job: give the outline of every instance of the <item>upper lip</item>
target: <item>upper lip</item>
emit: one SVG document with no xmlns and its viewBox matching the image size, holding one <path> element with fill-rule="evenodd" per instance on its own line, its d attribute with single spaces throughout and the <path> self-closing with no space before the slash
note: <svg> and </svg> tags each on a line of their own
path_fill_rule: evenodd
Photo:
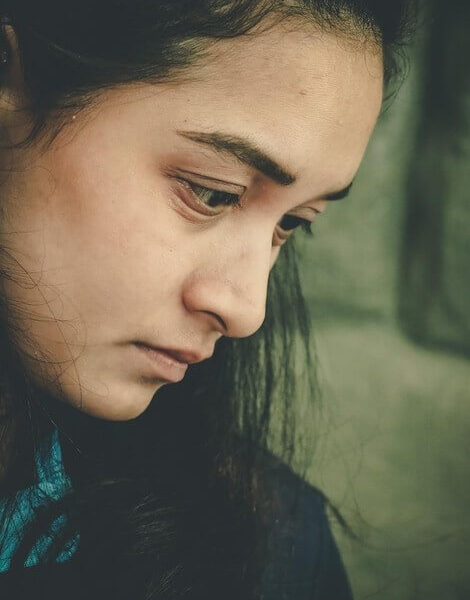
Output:
<svg viewBox="0 0 470 600">
<path fill-rule="evenodd" d="M 168 354 L 180 362 L 188 364 L 198 363 L 211 357 L 214 352 L 205 353 L 194 350 L 186 349 L 178 349 L 162 347 L 152 344 L 145 342 L 139 342 L 153 349 L 158 350 L 164 352 Z"/>
</svg>

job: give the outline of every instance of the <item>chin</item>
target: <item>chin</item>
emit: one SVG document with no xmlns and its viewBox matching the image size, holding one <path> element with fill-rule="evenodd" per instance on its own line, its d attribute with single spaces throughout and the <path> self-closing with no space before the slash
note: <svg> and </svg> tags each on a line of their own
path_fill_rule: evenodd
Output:
<svg viewBox="0 0 470 600">
<path fill-rule="evenodd" d="M 90 416 L 104 420 L 115 421 L 128 421 L 137 418 L 144 413 L 151 403 L 153 398 L 158 390 L 164 384 L 160 384 L 155 390 L 155 386 L 150 390 L 141 389 L 140 391 L 133 394 L 126 395 L 117 393 L 113 396 L 103 397 L 92 396 L 83 398 L 81 405 L 75 401 L 70 402 L 74 407 Z"/>
<path fill-rule="evenodd" d="M 119 402 L 119 400 L 112 404 L 104 403 L 86 402 L 81 406 L 73 405 L 75 408 L 95 418 L 111 421 L 128 421 L 138 418 L 148 407 L 150 405 L 151 399 L 147 401 L 138 403 Z"/>
<path fill-rule="evenodd" d="M 154 396 L 168 381 L 164 380 L 122 376 L 113 373 L 104 375 L 96 370 L 88 371 L 83 370 L 77 374 L 70 370 L 62 372 L 58 377 L 55 373 L 40 373 L 29 371 L 33 384 L 38 391 L 89 416 L 110 421 L 128 421 L 137 418 L 144 413 L 151 403 Z"/>
<path fill-rule="evenodd" d="M 127 389 L 120 384 L 114 391 L 111 387 L 108 394 L 94 393 L 81 387 L 80 389 L 76 386 L 61 386 L 60 390 L 48 390 L 50 394 L 60 401 L 87 415 L 99 419 L 111 421 L 128 421 L 137 418 L 144 413 L 151 403 L 153 398 L 164 383 L 151 383 L 153 384 L 130 385 Z"/>
</svg>

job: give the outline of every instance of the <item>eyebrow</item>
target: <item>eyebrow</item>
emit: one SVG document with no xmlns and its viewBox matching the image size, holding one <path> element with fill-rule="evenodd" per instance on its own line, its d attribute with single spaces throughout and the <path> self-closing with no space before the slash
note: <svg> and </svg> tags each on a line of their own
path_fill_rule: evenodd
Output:
<svg viewBox="0 0 470 600">
<path fill-rule="evenodd" d="M 348 185 L 340 190 L 328 193 L 323 195 L 323 198 L 327 200 L 339 200 L 343 199 L 348 196 L 349 193 L 354 182 L 354 178 Z"/>
<path fill-rule="evenodd" d="M 219 132 L 201 132 L 177 130 L 177 134 L 198 143 L 207 145 L 216 151 L 228 154 L 235 158 L 244 165 L 247 165 L 260 172 L 268 178 L 280 185 L 285 186 L 291 185 L 297 181 L 297 177 L 287 169 L 282 166 L 257 146 L 247 139 L 236 135 Z M 342 189 L 325 194 L 321 197 L 328 200 L 339 200 L 344 198 L 348 195 L 354 180 Z"/>
</svg>

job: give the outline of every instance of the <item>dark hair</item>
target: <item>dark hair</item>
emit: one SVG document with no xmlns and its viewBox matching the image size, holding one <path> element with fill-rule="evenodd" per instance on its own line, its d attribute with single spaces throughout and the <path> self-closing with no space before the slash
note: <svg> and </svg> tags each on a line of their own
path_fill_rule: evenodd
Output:
<svg viewBox="0 0 470 600">
<path fill-rule="evenodd" d="M 1 299 L 0 331 L 1 389 L 3 438 L 8 445 L 9 467 L 1 491 L 12 491 L 34 481 L 33 456 L 41 440 L 57 425 L 61 432 L 62 447 L 74 488 L 59 501 L 52 500 L 38 511 L 15 554 L 13 566 L 21 569 L 36 539 L 48 530 L 59 514 L 67 517 L 41 562 L 54 562 L 68 541 L 80 532 L 80 569 L 89 580 L 102 581 L 103 598 L 112 581 L 114 598 L 255 598 L 266 558 L 265 545 L 271 500 L 263 492 L 261 463 L 266 449 L 276 437 L 276 448 L 287 463 L 295 462 L 294 448 L 301 442 L 291 399 L 302 392 L 309 406 L 317 394 L 308 311 L 302 298 L 294 241 L 288 241 L 270 275 L 266 317 L 261 329 L 248 339 L 221 339 L 212 359 L 191 367 L 182 383 L 163 387 L 142 416 L 127 422 L 109 422 L 90 417 L 47 395 L 30 380 L 15 345 L 15 332 L 9 318 L 11 308 Z M 22 144 L 31 144 L 44 135 L 50 144 L 70 112 L 84 109 L 101 90 L 131 82 L 155 83 L 188 77 L 213 43 L 226 38 L 248 35 L 265 23 L 274 26 L 277 19 L 309 21 L 316 26 L 338 30 L 354 37 L 360 31 L 383 46 L 386 85 L 400 72 L 397 55 L 413 17 L 406 0 L 302 0 L 287 2 L 272 0 L 144 0 L 56 1 L 6 0 L 0 4 L 0 12 L 9 18 L 18 38 L 19 53 L 33 126 Z M 301 455 L 311 457 L 306 435 Z M 3 266 L 1 278 L 12 277 L 13 270 Z M 8 264 L 8 250 L 1 248 L 2 265 Z M 302 380 L 298 372 L 301 358 L 305 367 Z M 0 42 L 9 51 L 6 37 Z M 297 462 L 296 470 L 307 466 Z"/>
</svg>

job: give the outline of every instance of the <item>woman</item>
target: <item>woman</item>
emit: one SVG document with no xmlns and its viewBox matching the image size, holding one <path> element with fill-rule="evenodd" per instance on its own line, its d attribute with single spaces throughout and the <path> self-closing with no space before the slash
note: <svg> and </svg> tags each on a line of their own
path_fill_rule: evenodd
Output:
<svg viewBox="0 0 470 600">
<path fill-rule="evenodd" d="M 214 0 L 210 2 L 186 1 L 16 2 L 2 4 L 3 15 L 0 117 L 2 133 L 1 299 L 2 405 L 1 480 L 3 505 L 0 549 L 2 586 L 14 597 L 179 598 L 350 598 L 349 586 L 327 523 L 324 498 L 266 450 L 275 437 L 283 462 L 292 463 L 299 445 L 292 405 L 301 360 L 307 366 L 308 400 L 315 394 L 306 313 L 300 293 L 293 242 L 295 229 L 308 231 L 330 201 L 347 195 L 383 103 L 383 92 L 396 70 L 395 51 L 411 15 L 404 2 Z"/>
</svg>

